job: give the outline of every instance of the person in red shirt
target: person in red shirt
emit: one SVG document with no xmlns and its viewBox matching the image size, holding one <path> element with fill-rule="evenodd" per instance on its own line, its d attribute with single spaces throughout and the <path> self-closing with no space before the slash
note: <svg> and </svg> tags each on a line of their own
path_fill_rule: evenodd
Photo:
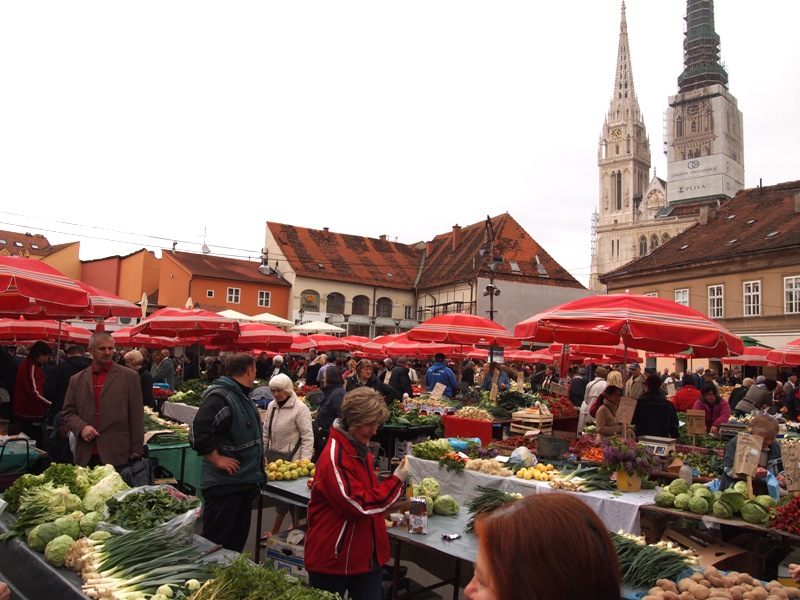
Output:
<svg viewBox="0 0 800 600">
<path fill-rule="evenodd" d="M 675 396 L 671 399 L 675 406 L 677 412 L 685 412 L 693 407 L 696 401 L 701 398 L 700 392 L 694 385 L 694 381 L 691 374 L 684 374 L 682 381 L 682 387 L 676 392 Z"/>
<path fill-rule="evenodd" d="M 45 341 L 37 341 L 30 348 L 27 356 L 22 362 L 17 371 L 14 389 L 13 404 L 13 412 L 15 416 L 21 423 L 23 432 L 40 445 L 43 439 L 43 424 L 46 413 L 51 403 L 44 395 L 43 388 L 45 380 L 44 365 L 50 357 L 51 349 Z"/>
</svg>

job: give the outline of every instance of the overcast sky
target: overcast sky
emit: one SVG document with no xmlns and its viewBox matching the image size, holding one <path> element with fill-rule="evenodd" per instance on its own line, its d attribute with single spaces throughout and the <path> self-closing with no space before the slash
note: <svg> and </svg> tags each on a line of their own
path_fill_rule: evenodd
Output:
<svg viewBox="0 0 800 600">
<path fill-rule="evenodd" d="M 564 267 L 585 284 L 589 276 L 591 217 L 598 198 L 597 143 L 613 87 L 620 19 L 620 0 L 474 2 L 469 0 L 229 2 L 137 1 L 0 2 L 0 228 L 44 234 L 53 244 L 81 239 L 81 260 L 170 246 L 175 239 L 179 250 L 199 251 L 204 239 L 213 252 L 240 257 L 258 256 L 267 220 L 412 243 L 507 211 Z M 732 91 L 744 115 L 746 186 L 800 180 L 798 161 L 800 77 L 800 3 L 795 0 L 717 0 L 716 25 Z M 681 72 L 685 0 L 627 0 L 627 15 L 635 86 L 650 137 L 654 166 L 666 177 L 662 119 Z"/>
</svg>

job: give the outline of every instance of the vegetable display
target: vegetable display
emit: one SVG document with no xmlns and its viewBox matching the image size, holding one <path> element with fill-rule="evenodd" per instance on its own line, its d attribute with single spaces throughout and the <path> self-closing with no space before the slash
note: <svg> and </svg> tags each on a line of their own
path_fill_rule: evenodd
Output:
<svg viewBox="0 0 800 600">
<path fill-rule="evenodd" d="M 455 452 L 449 452 L 438 460 L 440 468 L 444 467 L 449 471 L 463 471 L 470 460 L 461 456 Z"/>
<path fill-rule="evenodd" d="M 523 497 L 519 494 L 511 494 L 487 487 L 483 486 L 479 486 L 475 488 L 480 494 L 470 502 L 467 508 L 471 516 L 464 531 L 470 532 L 474 532 L 474 520 L 479 514 L 491 512 L 507 504 L 518 500 Z"/>
<path fill-rule="evenodd" d="M 486 410 L 475 407 L 464 407 L 456 412 L 454 416 L 465 419 L 485 421 L 493 421 L 494 419 Z"/>
<path fill-rule="evenodd" d="M 599 467 L 586 467 L 580 466 L 571 472 L 554 477 L 549 481 L 549 485 L 554 488 L 568 491 L 581 492 L 588 492 L 598 490 L 603 490 L 612 491 L 616 489 L 614 485 L 609 481 L 607 476 L 600 472 Z"/>
<path fill-rule="evenodd" d="M 412 445 L 412 455 L 417 458 L 437 461 L 449 452 L 454 450 L 446 439 L 441 438 Z"/>
<path fill-rule="evenodd" d="M 494 459 L 472 459 L 466 465 L 464 469 L 502 477 L 512 476 L 513 472 Z"/>
<path fill-rule="evenodd" d="M 167 485 L 156 489 L 136 490 L 126 495 L 121 499 L 111 498 L 105 503 L 109 514 L 105 522 L 118 525 L 127 530 L 155 528 L 178 516 L 200 506 L 200 500 L 194 497 L 179 497 Z"/>
<path fill-rule="evenodd" d="M 660 542 L 648 545 L 644 537 L 619 532 L 611 534 L 611 538 L 618 557 L 622 582 L 634 588 L 645 588 L 655 585 L 660 580 L 667 580 L 677 577 L 680 573 L 694 565 L 695 559 L 691 551 L 684 550 L 669 542 Z"/>
<path fill-rule="evenodd" d="M 731 571 L 727 573 L 722 573 L 714 567 L 710 566 L 705 568 L 703 572 L 695 572 L 689 577 L 682 578 L 675 583 L 666 578 L 657 580 L 654 585 L 641 600 L 667 600 L 680 598 L 680 600 L 705 600 L 711 598 L 726 598 L 739 600 L 748 599 L 793 599 L 800 598 L 800 589 L 796 588 L 785 587 L 777 581 L 765 583 L 752 577 L 748 574 Z"/>
<path fill-rule="evenodd" d="M 521 479 L 543 481 L 550 481 L 559 475 L 552 464 L 539 463 L 535 466 L 526 468 L 524 467 L 516 471 L 516 477 Z"/>
<path fill-rule="evenodd" d="M 770 519 L 770 526 L 773 528 L 795 534 L 800 534 L 800 496 L 796 495 L 772 509 Z"/>
</svg>

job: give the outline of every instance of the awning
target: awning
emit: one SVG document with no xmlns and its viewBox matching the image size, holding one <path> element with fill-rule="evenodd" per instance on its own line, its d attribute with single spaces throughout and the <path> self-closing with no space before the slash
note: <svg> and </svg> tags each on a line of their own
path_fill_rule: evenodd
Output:
<svg viewBox="0 0 800 600">
<path fill-rule="evenodd" d="M 419 325 L 419 322 L 413 319 L 402 319 L 399 323 L 399 327 L 402 329 L 410 329 Z"/>
<path fill-rule="evenodd" d="M 369 317 L 365 315 L 350 315 L 347 319 L 347 323 L 354 325 L 365 325 L 370 326 L 371 322 Z"/>
<path fill-rule="evenodd" d="M 397 327 L 397 323 L 394 319 L 387 317 L 376 317 L 374 323 L 375 327 L 391 327 L 393 328 Z"/>
<path fill-rule="evenodd" d="M 327 322 L 337 324 L 342 323 L 346 322 L 345 321 L 344 315 L 340 314 L 336 313 L 338 314 L 331 314 L 328 319 Z"/>
</svg>

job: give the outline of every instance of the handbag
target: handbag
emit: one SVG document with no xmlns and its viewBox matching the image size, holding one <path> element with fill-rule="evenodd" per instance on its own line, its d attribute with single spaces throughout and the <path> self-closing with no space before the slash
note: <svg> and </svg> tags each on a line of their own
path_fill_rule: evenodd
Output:
<svg viewBox="0 0 800 600">
<path fill-rule="evenodd" d="M 150 485 L 154 485 L 155 478 L 153 464 L 149 458 L 143 457 L 129 463 L 120 473 L 121 478 L 131 487 L 138 487 Z"/>
<path fill-rule="evenodd" d="M 284 452 L 273 450 L 267 448 L 265 452 L 265 456 L 268 463 L 276 462 L 278 460 L 282 460 L 285 462 L 291 462 L 292 458 L 300 447 L 303 439 L 301 437 L 290 452 Z M 269 444 L 271 445 L 272 441 L 272 437 L 271 433 L 275 409 L 271 411 L 268 428 L 268 432 Z"/>
</svg>

